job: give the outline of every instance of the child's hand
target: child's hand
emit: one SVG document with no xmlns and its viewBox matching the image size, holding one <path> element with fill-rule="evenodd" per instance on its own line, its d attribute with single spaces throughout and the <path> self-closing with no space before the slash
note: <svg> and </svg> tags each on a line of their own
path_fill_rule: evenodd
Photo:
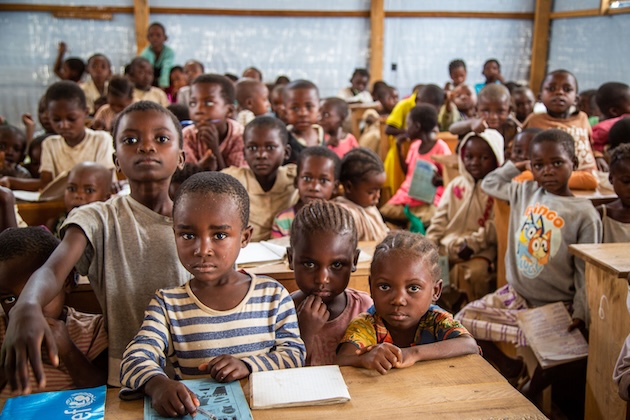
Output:
<svg viewBox="0 0 630 420">
<path fill-rule="evenodd" d="M 396 141 L 397 145 L 401 145 L 409 141 L 410 141 L 410 139 L 407 133 L 402 133 L 396 137 Z"/>
<path fill-rule="evenodd" d="M 101 130 L 105 131 L 106 129 L 106 127 L 104 121 L 100 119 L 95 119 L 92 121 L 91 128 L 93 130 Z"/>
<path fill-rule="evenodd" d="M 604 157 L 596 157 L 595 160 L 596 160 L 597 168 L 599 171 L 604 172 L 609 172 L 609 167 L 608 163 L 605 159 Z"/>
<path fill-rule="evenodd" d="M 198 161 L 198 165 L 203 169 L 207 171 L 218 171 L 218 164 L 217 159 L 211 149 L 208 149 L 201 160 Z"/>
<path fill-rule="evenodd" d="M 67 327 L 64 321 L 47 317 L 45 318 L 52 332 L 53 336 L 58 348 L 59 353 L 64 354 L 70 351 L 71 348 L 74 344 L 68 333 Z"/>
<path fill-rule="evenodd" d="M 436 187 L 443 186 L 443 178 L 438 172 L 434 173 L 432 180 L 432 184 Z"/>
<path fill-rule="evenodd" d="M 579 319 L 575 318 L 577 319 L 573 319 L 571 324 L 569 325 L 568 330 L 569 332 L 577 328 L 582 334 L 585 338 L 588 338 L 585 322 L 583 320 Z"/>
<path fill-rule="evenodd" d="M 310 337 L 316 334 L 325 324 L 328 320 L 330 316 L 327 305 L 323 302 L 321 298 L 317 296 L 309 295 L 304 300 L 297 309 L 298 320 L 302 336 Z"/>
<path fill-rule="evenodd" d="M 11 188 L 11 184 L 9 178 L 10 177 L 5 176 L 4 177 L 0 177 L 0 187 Z"/>
<path fill-rule="evenodd" d="M 457 254 L 460 259 L 466 261 L 470 259 L 474 253 L 474 251 L 469 247 L 468 246 L 466 242 L 464 241 L 459 247 L 458 252 Z"/>
<path fill-rule="evenodd" d="M 196 395 L 183 384 L 179 381 L 172 380 L 165 376 L 157 375 L 150 379 L 145 386 L 145 393 L 151 397 L 153 407 L 161 417 L 172 417 L 183 416 L 187 414 L 194 414 L 200 403 Z"/>
<path fill-rule="evenodd" d="M 219 134 L 217 129 L 215 125 L 211 123 L 208 124 L 204 123 L 198 127 L 198 140 L 206 144 L 208 148 L 214 151 L 215 153 L 219 151 Z"/>
<path fill-rule="evenodd" d="M 61 54 L 65 54 L 67 50 L 67 46 L 65 42 L 61 41 L 58 45 L 58 52 Z"/>
<path fill-rule="evenodd" d="M 390 343 L 380 343 L 382 344 L 372 345 L 356 351 L 357 356 L 359 356 L 362 364 L 365 368 L 375 370 L 381 374 L 385 374 L 393 368 L 398 367 L 398 364 L 403 362 L 403 355 L 400 348 Z"/>
<path fill-rule="evenodd" d="M 473 132 L 477 133 L 481 133 L 487 129 L 488 127 L 487 123 L 486 123 L 485 119 L 481 118 L 475 118 L 471 123 L 471 128 Z"/>
<path fill-rule="evenodd" d="M 531 170 L 530 160 L 526 160 L 514 164 L 514 165 L 518 170 L 522 172 L 526 170 Z"/>
<path fill-rule="evenodd" d="M 22 121 L 25 126 L 27 129 L 32 128 L 34 128 L 35 124 L 35 122 L 31 114 L 30 113 L 26 113 L 22 115 Z"/>
<path fill-rule="evenodd" d="M 221 355 L 211 360 L 210 362 L 201 364 L 198 368 L 202 371 L 210 373 L 212 378 L 219 382 L 230 382 L 247 377 L 250 373 L 249 369 L 245 363 L 236 357 L 229 355 Z"/>
</svg>

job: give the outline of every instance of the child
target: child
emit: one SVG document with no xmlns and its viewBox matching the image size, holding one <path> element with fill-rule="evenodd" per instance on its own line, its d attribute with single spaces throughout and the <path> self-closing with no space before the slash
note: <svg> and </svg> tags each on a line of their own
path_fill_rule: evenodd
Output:
<svg viewBox="0 0 630 420">
<path fill-rule="evenodd" d="M 149 60 L 143 57 L 135 57 L 129 66 L 129 80 L 134 84 L 134 102 L 143 101 L 153 101 L 165 107 L 170 103 L 164 91 L 152 85 L 154 79 L 153 68 Z"/>
<path fill-rule="evenodd" d="M 32 178 L 36 178 L 39 177 L 39 170 L 41 163 L 41 158 L 42 144 L 44 140 L 53 134 L 42 134 L 42 135 L 35 137 L 28 146 L 28 150 L 27 157 L 24 161 L 29 163 L 23 163 L 23 167 L 28 170 L 29 173 Z"/>
<path fill-rule="evenodd" d="M 250 78 L 255 80 L 259 82 L 263 82 L 263 77 L 262 73 L 258 68 L 254 67 L 248 67 L 248 68 L 244 70 L 241 77 L 244 78 Z"/>
<path fill-rule="evenodd" d="M 583 112 L 587 114 L 591 127 L 595 125 L 599 122 L 601 114 L 595 100 L 597 90 L 593 89 L 588 89 L 590 90 L 580 91 L 578 98 L 578 109 Z"/>
<path fill-rule="evenodd" d="M 610 129 L 608 136 L 608 149 L 607 153 L 610 154 L 617 147 L 622 144 L 626 143 L 630 143 L 630 116 L 622 118 L 613 125 Z"/>
<path fill-rule="evenodd" d="M 14 189 L 21 189 L 34 191 L 45 187 L 54 179 L 65 171 L 70 171 L 77 163 L 88 161 L 99 163 L 108 168 L 113 168 L 114 164 L 112 160 L 113 149 L 111 136 L 105 131 L 94 131 L 85 127 L 85 119 L 87 115 L 86 99 L 82 90 L 76 83 L 68 81 L 61 81 L 50 86 L 46 93 L 49 115 L 54 128 L 58 135 L 49 137 L 42 145 L 42 153 L 40 171 L 40 179 L 26 180 L 11 177 L 3 179 L 10 185 L 4 185 Z"/>
<path fill-rule="evenodd" d="M 405 214 L 404 209 L 408 204 L 410 212 L 421 219 L 424 224 L 428 224 L 435 211 L 435 207 L 440 201 L 444 189 L 441 182 L 442 165 L 433 161 L 431 155 L 450 155 L 451 151 L 444 141 L 436 137 L 437 131 L 437 112 L 433 106 L 424 104 L 414 107 L 407 116 L 407 134 L 398 138 L 397 142 L 399 153 L 399 159 L 406 178 L 394 195 L 380 210 L 383 217 L 387 220 L 407 225 L 409 220 Z M 438 187 L 433 201 L 429 203 L 419 200 L 409 195 L 410 190 L 416 167 L 416 163 L 419 159 L 435 164 L 437 171 L 432 182 Z M 402 147 L 408 138 L 411 142 L 407 155 L 403 156 Z"/>
<path fill-rule="evenodd" d="M 0 125 L 0 176 L 4 176 L 20 178 L 31 178 L 29 171 L 20 164 L 24 158 L 26 147 L 26 137 L 24 133 L 16 127 L 9 125 Z"/>
<path fill-rule="evenodd" d="M 132 84 L 126 77 L 120 76 L 115 76 L 109 81 L 107 95 L 107 104 L 102 106 L 95 115 L 92 125 L 92 129 L 99 129 L 111 132 L 114 119 L 121 111 L 133 102 L 133 95 L 134 89 Z"/>
<path fill-rule="evenodd" d="M 93 387 L 105 384 L 107 368 L 107 335 L 103 316 L 78 312 L 72 308 L 64 305 L 66 290 L 60 290 L 42 310 L 46 323 L 53 332 L 53 339 L 59 351 L 60 362 L 57 364 L 46 362 L 41 366 L 47 377 L 46 388 L 40 388 L 37 392 Z M 0 341 L 4 343 L 7 332 L 7 322 L 13 319 L 13 313 L 8 313 L 19 301 L 24 287 L 31 274 L 42 265 L 53 252 L 60 242 L 42 227 L 9 228 L 0 234 L 0 289 L 1 305 L 4 313 L 0 317 Z M 0 400 L 4 401 L 11 396 L 11 387 L 7 385 L 7 379 L 2 374 Z M 64 281 L 67 289 L 74 285 L 74 277 L 72 272 Z M 29 368 L 28 377 L 31 382 L 35 378 L 33 371 Z"/>
<path fill-rule="evenodd" d="M 286 85 L 282 84 L 280 85 L 276 85 L 271 91 L 269 98 L 271 110 L 274 116 L 282 121 L 286 124 L 288 124 L 286 117 L 286 108 L 284 104 L 284 90 Z"/>
<path fill-rule="evenodd" d="M 509 158 L 514 164 L 529 160 L 529 146 L 532 139 L 543 130 L 539 128 L 527 128 L 516 135 L 513 140 L 509 153 Z M 525 170 L 514 179 L 519 179 L 524 175 L 528 175 L 527 180 L 532 180 L 533 176 L 529 170 Z"/>
<path fill-rule="evenodd" d="M 512 99 L 512 108 L 514 112 L 514 116 L 519 123 L 524 123 L 527 118 L 533 111 L 536 101 L 532 91 L 528 87 L 520 86 L 515 88 L 511 95 Z"/>
<path fill-rule="evenodd" d="M 291 148 L 291 153 L 286 163 L 295 163 L 300 153 L 304 148 L 312 146 L 325 144 L 323 128 L 317 124 L 319 117 L 319 93 L 316 85 L 309 81 L 305 80 L 297 80 L 286 85 L 283 91 L 284 95 L 285 117 L 288 123 L 289 139 L 288 143 Z"/>
<path fill-rule="evenodd" d="M 93 115 L 96 113 L 95 102 L 100 98 L 107 94 L 107 84 L 111 76 L 111 65 L 109 60 L 104 54 L 93 54 L 88 60 L 87 71 L 90 76 L 89 80 L 80 84 L 81 87 L 85 93 L 89 115 Z"/>
<path fill-rule="evenodd" d="M 267 86 L 263 83 L 252 79 L 246 78 L 238 81 L 236 85 L 235 94 L 240 111 L 235 119 L 244 126 L 257 116 L 267 114 L 270 106 L 268 98 L 269 92 Z"/>
<path fill-rule="evenodd" d="M 344 196 L 335 197 L 334 201 L 348 209 L 354 220 L 357 228 L 358 241 L 380 241 L 387 235 L 388 229 L 383 220 L 382 216 L 377 207 L 380 198 L 381 190 L 385 181 L 385 174 L 381 158 L 370 150 L 363 148 L 356 148 L 347 153 L 342 160 L 341 166 L 340 181 L 344 189 Z"/>
<path fill-rule="evenodd" d="M 8 383 L 16 383 L 16 392 L 21 393 L 30 391 L 28 380 L 17 373 L 26 368 L 27 360 L 33 365 L 37 381 L 43 381 L 40 353 L 26 353 L 29 347 L 40 348 L 43 342 L 47 347 L 50 360 L 57 360 L 55 348 L 48 328 L 41 312 L 41 306 L 47 304 L 62 288 L 63 282 L 74 266 L 80 274 L 88 276 L 108 322 L 109 348 L 109 369 L 108 384 L 120 387 L 120 364 L 125 347 L 134 336 L 143 318 L 143 311 L 157 288 L 178 286 L 189 280 L 189 275 L 177 258 L 172 223 L 172 202 L 167 194 L 171 176 L 184 162 L 180 127 L 176 118 L 161 106 L 152 102 L 143 101 L 131 105 L 121 112 L 113 127 L 116 144 L 115 160 L 117 169 L 123 172 L 130 184 L 130 195 L 117 196 L 105 202 L 97 202 L 77 208 L 69 216 L 61 230 L 64 240 L 42 268 L 34 273 L 22 292 L 22 298 L 12 310 L 4 347 L 6 355 L 13 355 L 3 363 L 10 373 Z M 27 325 L 33 334 L 27 337 L 21 332 Z M 14 355 L 20 355 L 16 363 Z"/>
<path fill-rule="evenodd" d="M 446 100 L 440 109 L 438 116 L 438 124 L 440 131 L 447 131 L 452 124 L 456 122 L 472 118 L 476 115 L 477 96 L 472 88 L 464 84 L 460 84 L 447 94 Z"/>
<path fill-rule="evenodd" d="M 247 192 L 239 182 L 229 175 L 213 172 L 195 174 L 182 184 L 176 195 L 173 207 L 173 223 L 178 254 L 181 262 L 193 277 L 183 286 L 159 290 L 147 307 L 144 320 L 139 331 L 126 349 L 121 368 L 121 382 L 127 387 L 144 393 L 152 398 L 152 406 L 162 416 L 181 416 L 189 413 L 194 415 L 199 402 L 195 394 L 177 380 L 200 377 L 210 377 L 219 382 L 229 382 L 246 378 L 253 372 L 300 367 L 304 364 L 305 348 L 300 336 L 294 304 L 285 288 L 273 279 L 235 270 L 235 262 L 241 249 L 249 243 L 253 228 L 248 225 L 249 203 Z M 164 371 L 167 359 L 175 370 L 175 379 L 169 379 Z"/>
<path fill-rule="evenodd" d="M 629 185 L 630 175 L 630 144 L 625 143 L 611 151 L 609 180 L 613 187 L 618 199 L 610 203 L 602 205 L 597 208 L 602 218 L 603 230 L 603 243 L 616 242 L 630 242 L 630 189 Z"/>
<path fill-rule="evenodd" d="M 592 128 L 593 142 L 593 149 L 599 152 L 603 152 L 608 142 L 608 134 L 613 125 L 622 118 L 630 116 L 630 88 L 627 84 L 616 82 L 609 82 L 603 84 L 598 90 L 595 97 L 598 106 L 603 120 Z"/>
<path fill-rule="evenodd" d="M 198 61 L 194 60 L 188 60 L 184 66 L 184 73 L 186 77 L 186 81 L 187 85 L 180 88 L 179 92 L 177 94 L 177 103 L 182 105 L 188 106 L 190 99 L 190 86 L 195 79 L 200 75 L 204 74 L 204 67 L 202 63 Z"/>
<path fill-rule="evenodd" d="M 356 68 L 354 71 L 350 80 L 351 86 L 342 89 L 338 92 L 337 96 L 349 103 L 372 103 L 374 100 L 368 90 L 366 90 L 369 82 L 369 72 L 363 68 Z"/>
<path fill-rule="evenodd" d="M 171 104 L 176 103 L 177 101 L 177 96 L 179 91 L 182 87 L 187 86 L 187 80 L 182 66 L 177 65 L 172 67 L 171 68 L 169 78 L 169 87 L 165 90 L 168 98 Z"/>
<path fill-rule="evenodd" d="M 508 377 L 517 376 L 523 365 L 503 355 L 492 342 L 497 341 L 509 342 L 519 345 L 527 345 L 526 338 L 516 323 L 516 312 L 526 309 L 560 301 L 566 303 L 572 313 L 572 325 L 558 325 L 557 328 L 584 329 L 587 315 L 584 280 L 584 262 L 572 256 L 568 248 L 568 244 L 600 242 L 602 227 L 598 214 L 588 199 L 574 197 L 567 185 L 572 171 L 577 165 L 573 139 L 570 134 L 555 128 L 539 133 L 531 140 L 529 152 L 530 160 L 515 164 L 509 161 L 504 165 L 486 176 L 482 183 L 483 190 L 492 196 L 510 202 L 510 218 L 507 251 L 505 257 L 507 284 L 495 292 L 469 304 L 456 315 L 479 342 L 486 356 L 494 361 L 502 373 Z M 515 182 L 511 180 L 528 165 L 531 166 L 535 181 Z"/>
<path fill-rule="evenodd" d="M 297 214 L 291 229 L 291 241 L 287 253 L 290 268 L 295 271 L 296 284 L 301 289 L 291 294 L 296 306 L 301 335 L 306 347 L 307 355 L 306 364 L 312 366 L 334 364 L 336 349 L 351 320 L 374 305 L 368 293 L 347 288 L 351 273 L 355 271 L 359 254 L 355 224 L 349 212 L 344 208 L 332 202 L 317 200 L 305 205 Z"/>
<path fill-rule="evenodd" d="M 320 120 L 320 124 L 324 130 L 325 134 L 326 146 L 335 152 L 341 159 L 348 152 L 354 148 L 359 147 L 357 140 L 353 135 L 344 131 L 342 126 L 348 115 L 349 111 L 347 103 L 341 98 L 332 97 L 324 100 L 320 109 L 321 116 Z"/>
<path fill-rule="evenodd" d="M 54 66 L 54 73 L 62 80 L 67 80 L 79 83 L 82 78 L 85 71 L 85 63 L 79 58 L 75 57 L 71 57 L 65 60 L 62 59 L 67 51 L 67 45 L 63 42 L 58 43 L 58 52 Z"/>
<path fill-rule="evenodd" d="M 379 113 L 373 109 L 367 109 L 363 114 L 361 121 L 362 133 L 358 141 L 360 147 L 365 147 L 380 155 L 381 151 L 381 119 Z"/>
<path fill-rule="evenodd" d="M 169 197 L 173 200 L 178 189 L 180 188 L 181 184 L 193 175 L 200 172 L 204 170 L 193 164 L 185 163 L 182 169 L 178 168 L 173 175 L 169 187 Z"/>
<path fill-rule="evenodd" d="M 486 79 L 484 83 L 480 83 L 475 85 L 476 94 L 478 93 L 486 86 L 492 84 L 505 84 L 503 77 L 501 73 L 501 67 L 499 61 L 495 59 L 488 59 L 484 64 L 482 74 Z"/>
<path fill-rule="evenodd" d="M 170 71 L 174 64 L 174 60 L 175 54 L 174 50 L 165 44 L 168 39 L 164 26 L 160 23 L 155 22 L 149 25 L 147 37 L 149 44 L 141 53 L 140 56 L 146 59 L 153 68 L 153 78 L 149 84 L 150 85 L 154 83 L 154 86 L 158 86 L 163 89 L 170 87 Z M 164 106 L 167 105 L 160 103 Z"/>
<path fill-rule="evenodd" d="M 470 133 L 462 141 L 458 155 L 460 175 L 451 181 L 446 188 L 425 236 L 438 247 L 439 254 L 448 257 L 450 270 L 450 284 L 458 290 L 466 293 L 469 301 L 483 297 L 496 288 L 491 269 L 497 254 L 497 239 L 493 216 L 493 199 L 481 190 L 480 185 L 485 176 L 503 163 L 503 137 L 495 130 L 489 129 L 481 133 Z"/>
<path fill-rule="evenodd" d="M 295 178 L 297 174 L 296 165 L 292 164 L 281 166 L 290 153 L 290 147 L 287 143 L 288 136 L 286 127 L 280 120 L 267 116 L 259 116 L 248 124 L 244 132 L 245 157 L 248 167 L 227 167 L 224 172 L 235 177 L 244 185 L 248 192 L 251 204 L 251 211 L 250 220 L 253 227 L 252 241 L 269 240 L 274 217 L 278 212 L 293 205 L 298 201 Z"/>
<path fill-rule="evenodd" d="M 399 97 L 397 89 L 391 86 L 385 86 L 376 91 L 374 99 L 380 103 L 381 105 L 379 112 L 380 115 L 389 115 L 393 110 L 399 100 Z"/>
<path fill-rule="evenodd" d="M 60 229 L 72 209 L 97 201 L 105 201 L 109 199 L 111 195 L 112 185 L 112 171 L 101 165 L 91 162 L 83 162 L 78 164 L 69 172 L 64 195 L 64 199 L 66 212 L 59 217 L 48 221 L 47 227 L 55 236 L 60 237 Z"/>
<path fill-rule="evenodd" d="M 240 123 L 228 118 L 234 111 L 235 93 L 234 85 L 226 77 L 216 74 L 205 74 L 198 77 L 192 82 L 189 106 L 190 116 L 194 124 L 185 128 L 183 132 L 184 138 L 184 149 L 187 162 L 197 165 L 207 170 L 221 170 L 230 166 L 240 167 L 244 165 L 243 146 L 243 127 Z"/>
<path fill-rule="evenodd" d="M 467 73 L 466 65 L 464 61 L 460 59 L 457 59 L 450 62 L 448 68 L 451 81 L 447 82 L 444 89 L 446 92 L 450 92 L 455 88 L 466 83 Z"/>
<path fill-rule="evenodd" d="M 339 157 L 331 149 L 321 146 L 314 146 L 304 150 L 299 156 L 297 164 L 297 176 L 294 182 L 299 194 L 299 199 L 296 204 L 282 211 L 274 217 L 271 234 L 272 239 L 291 235 L 291 226 L 298 211 L 305 205 L 315 200 L 330 200 L 333 194 L 337 191 L 341 164 Z"/>
<path fill-rule="evenodd" d="M 370 270 L 370 291 L 375 304 L 370 310 L 351 321 L 343 337 L 337 352 L 336 363 L 375 370 L 381 374 L 386 374 L 390 369 L 408 367 L 421 360 L 432 360 L 478 353 L 477 345 L 468 331 L 447 312 L 434 304 L 441 295 L 442 282 L 437 249 L 419 234 L 401 231 L 392 232 L 376 247 Z"/>
</svg>

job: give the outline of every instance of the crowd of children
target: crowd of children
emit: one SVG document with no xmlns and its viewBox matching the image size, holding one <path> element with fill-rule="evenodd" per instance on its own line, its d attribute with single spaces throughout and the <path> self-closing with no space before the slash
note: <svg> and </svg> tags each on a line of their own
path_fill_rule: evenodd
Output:
<svg viewBox="0 0 630 420">
<path fill-rule="evenodd" d="M 578 329 L 587 335 L 589 316 L 585 297 L 584 264 L 569 253 L 569 243 L 630 242 L 630 145 L 630 90 L 628 85 L 611 81 L 581 98 L 576 77 L 567 70 L 554 70 L 544 77 L 538 96 L 543 112 L 534 112 L 536 99 L 530 87 L 505 82 L 496 58 L 483 65 L 484 84 L 468 85 L 466 63 L 458 59 L 448 65 L 450 79 L 444 89 L 434 84 L 419 85 L 399 102 L 396 88 L 378 80 L 368 92 L 370 74 L 364 69 L 354 69 L 349 87 L 322 101 L 315 82 L 281 77 L 268 86 L 255 66 L 245 70 L 242 77 L 205 73 L 203 64 L 193 59 L 177 67 L 164 26 L 156 22 L 148 28 L 149 46 L 126 67 L 125 75 L 113 75 L 106 55 L 94 53 L 85 64 L 77 57 L 63 59 L 67 46 L 60 42 L 54 71 L 62 80 L 48 87 L 38 106 L 39 133 L 30 114 L 23 116 L 25 131 L 7 123 L 0 127 L 0 289 L 4 313 L 0 320 L 4 397 L 11 389 L 18 393 L 84 386 L 106 383 L 122 387 L 121 399 L 147 394 L 161 416 L 195 414 L 200 401 L 178 380 L 207 375 L 222 383 L 240 379 L 255 371 L 334 363 L 369 368 L 382 374 L 420 361 L 480 352 L 508 378 L 523 376 L 522 362 L 500 352 L 497 341 L 526 346 L 528 341 L 515 320 L 519 311 L 555 302 L 565 303 L 573 322 L 558 328 Z M 287 259 L 298 289 L 291 294 L 273 279 L 234 269 L 239 252 L 250 242 L 288 236 Z M 64 183 L 66 211 L 42 227 L 22 228 L 12 190 L 41 191 L 55 181 Z M 77 274 L 88 277 L 104 315 L 89 316 L 63 306 L 63 296 Z M 359 260 L 358 241 L 374 241 L 368 293 L 347 287 Z M 617 200 L 595 208 L 588 199 L 575 197 L 572 190 L 598 188 L 604 184 L 615 190 Z M 370 104 L 359 140 L 346 129 L 352 103 Z M 444 284 L 462 294 L 465 305 L 456 315 L 437 305 Z M 497 255 L 501 232 L 494 211 L 509 202 L 505 256 Z M 445 184 L 444 165 L 435 159 L 455 153 L 460 175 Z M 441 137 L 446 130 L 460 139 L 452 148 Z M 498 278 L 497 259 L 505 257 L 506 278 Z M 380 124 L 384 124 L 388 153 L 383 157 Z M 127 193 L 119 193 L 118 178 L 128 184 Z M 541 378 L 534 377 L 528 390 L 537 389 Z M 617 379 L 627 385 L 622 366 Z M 90 77 L 79 85 L 85 70 Z"/>
</svg>

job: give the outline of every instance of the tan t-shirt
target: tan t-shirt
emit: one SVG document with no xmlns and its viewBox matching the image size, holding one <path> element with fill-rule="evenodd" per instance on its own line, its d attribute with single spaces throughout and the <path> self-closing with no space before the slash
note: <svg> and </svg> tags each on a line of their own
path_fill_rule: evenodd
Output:
<svg viewBox="0 0 630 420">
<path fill-rule="evenodd" d="M 138 89 L 134 89 L 133 98 L 134 102 L 143 101 L 150 101 L 155 102 L 165 107 L 171 104 L 170 103 L 164 91 L 156 87 L 152 86 L 149 91 L 143 91 Z"/>
</svg>

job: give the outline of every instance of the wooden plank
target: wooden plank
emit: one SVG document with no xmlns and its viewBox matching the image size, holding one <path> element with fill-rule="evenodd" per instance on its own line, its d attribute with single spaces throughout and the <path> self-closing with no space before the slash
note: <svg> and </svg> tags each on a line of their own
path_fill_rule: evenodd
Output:
<svg viewBox="0 0 630 420">
<path fill-rule="evenodd" d="M 384 10 L 384 0 L 371 0 L 370 19 L 370 51 L 369 68 L 371 77 L 370 78 L 372 83 L 377 80 L 382 80 L 383 76 L 384 32 L 385 11 Z"/>
<path fill-rule="evenodd" d="M 39 202 L 17 202 L 18 212 L 24 221 L 30 226 L 45 225 L 49 219 L 57 218 L 67 210 L 63 199 L 59 200 Z"/>
<path fill-rule="evenodd" d="M 105 20 L 113 20 L 113 14 L 108 12 L 88 11 L 72 11 L 68 12 L 64 11 L 60 11 L 58 12 L 52 12 L 52 14 L 55 18 L 66 19 L 82 19 Z"/>
<path fill-rule="evenodd" d="M 569 251 L 576 256 L 619 278 L 626 279 L 630 273 L 630 260 L 628 257 L 628 250 L 630 250 L 630 243 L 605 243 L 603 244 L 574 244 L 569 246 Z"/>
<path fill-rule="evenodd" d="M 134 12 L 135 30 L 137 50 L 137 54 L 140 55 L 140 54 L 148 44 L 147 36 L 147 32 L 149 24 L 149 16 L 150 12 L 148 0 L 134 0 Z"/>
<path fill-rule="evenodd" d="M 195 8 L 176 8 L 156 7 L 151 9 L 153 13 L 168 14 L 182 14 L 205 15 L 234 16 L 288 17 L 346 17 L 369 18 L 369 11 L 345 11 L 341 10 L 337 11 L 313 10 L 291 10 L 269 9 L 262 10 L 254 9 L 217 9 Z"/>
<path fill-rule="evenodd" d="M 103 6 L 71 6 L 27 4 L 18 4 L 7 3 L 3 4 L 0 4 L 0 11 L 25 12 L 40 12 L 63 13 L 79 13 L 83 12 L 88 13 L 133 13 L 133 8 L 129 7 Z"/>
<path fill-rule="evenodd" d="M 599 9 L 586 9 L 582 10 L 575 10 L 558 12 L 554 12 L 550 14 L 550 18 L 553 19 L 574 18 L 585 17 L 590 17 L 599 16 Z"/>
<path fill-rule="evenodd" d="M 537 93 L 546 73 L 549 43 L 550 16 L 552 5 L 552 0 L 536 0 L 534 25 L 532 41 L 531 66 L 530 69 L 530 88 Z"/>
<path fill-rule="evenodd" d="M 439 11 L 385 11 L 385 17 L 389 18 L 393 17 L 410 18 L 427 18 L 431 17 L 444 18 L 473 18 L 496 19 L 520 19 L 531 20 L 535 18 L 535 13 L 519 12 L 461 12 Z"/>
<path fill-rule="evenodd" d="M 610 0 L 600 0 L 600 6 L 599 13 L 600 15 L 604 15 L 608 13 L 610 6 Z"/>
</svg>

